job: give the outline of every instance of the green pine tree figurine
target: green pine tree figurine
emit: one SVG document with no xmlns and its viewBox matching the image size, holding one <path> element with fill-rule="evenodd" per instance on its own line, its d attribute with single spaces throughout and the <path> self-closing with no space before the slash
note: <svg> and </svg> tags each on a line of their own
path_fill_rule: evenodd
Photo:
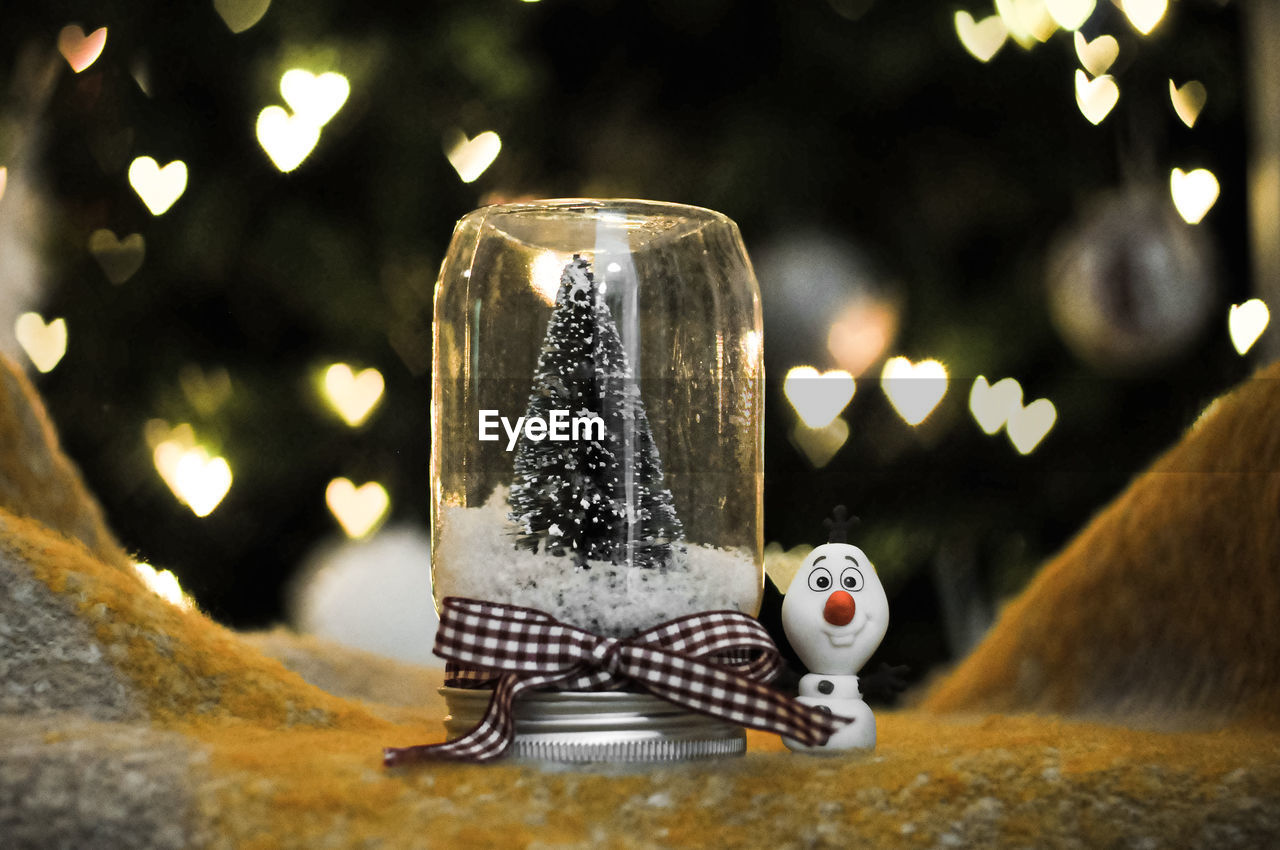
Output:
<svg viewBox="0 0 1280 850">
<path fill-rule="evenodd" d="M 599 416 L 604 422 L 604 440 L 533 441 L 522 435 L 516 449 L 509 518 L 518 525 L 518 546 L 573 558 L 576 567 L 588 568 L 588 562 L 631 563 L 650 568 L 670 566 L 673 546 L 684 532 L 674 509 L 671 493 L 664 487 L 662 467 L 639 392 L 626 357 L 613 316 L 602 297 L 588 261 L 576 255 L 564 270 L 534 378 L 525 418 L 549 418 L 552 410 L 568 410 L 573 417 Z"/>
</svg>

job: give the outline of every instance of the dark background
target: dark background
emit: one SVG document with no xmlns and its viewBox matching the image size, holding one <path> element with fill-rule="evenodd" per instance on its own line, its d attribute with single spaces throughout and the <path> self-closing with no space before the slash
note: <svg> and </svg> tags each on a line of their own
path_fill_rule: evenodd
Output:
<svg viewBox="0 0 1280 850">
<path fill-rule="evenodd" d="M 1179 1 L 1147 38 L 1104 0 L 1082 31 L 1118 37 L 1120 103 L 1097 128 L 1075 108 L 1072 74 L 1078 66 L 1069 32 L 1026 50 L 1009 41 L 988 65 L 968 55 L 956 37 L 953 13 L 993 14 L 989 5 L 896 0 L 426 2 L 276 0 L 257 26 L 232 35 L 208 2 L 94 2 L 7 5 L 0 28 L 0 162 L 37 188 L 40 215 L 38 291 L 27 308 L 67 319 L 71 343 L 59 367 L 37 379 L 63 437 L 125 546 L 174 573 L 205 610 L 234 627 L 259 627 L 281 620 L 285 582 L 316 544 L 336 532 L 322 495 L 333 476 L 382 481 L 392 496 L 392 523 L 428 523 L 431 289 L 455 219 L 484 202 L 527 197 L 643 197 L 713 207 L 738 221 L 759 273 L 767 311 L 766 541 L 821 543 L 823 517 L 840 501 L 863 518 L 859 540 L 884 575 L 896 619 L 881 655 L 923 671 L 966 648 L 958 617 L 981 621 L 1193 420 L 1209 400 L 1251 371 L 1227 341 L 1226 308 L 1251 296 L 1245 206 L 1247 73 L 1239 3 Z M 1194 245 L 1217 281 L 1201 332 L 1159 360 L 1139 365 L 1083 354 L 1054 326 L 1046 292 L 1048 257 L 1056 240 L 1117 191 L 1167 199 L 1171 167 L 1211 167 L 1223 188 Z M 796 420 L 780 386 L 795 364 L 835 367 L 823 344 L 829 315 L 798 281 L 810 276 L 828 288 L 893 303 L 901 329 L 885 354 L 940 358 L 953 378 L 947 397 L 919 429 L 904 425 L 875 384 L 879 363 L 866 373 L 845 416 L 852 436 L 828 466 L 816 470 L 787 438 Z M 352 93 L 298 170 L 281 175 L 254 139 L 257 111 L 278 102 L 280 73 L 293 66 L 346 74 Z M 156 473 L 142 429 L 151 418 L 188 423 L 230 461 L 236 478 L 223 503 L 203 520 L 177 502 Z M 1051 397 L 1060 418 L 1041 446 L 1027 458 L 976 428 L 966 405 L 975 375 L 1016 376 L 1031 398 Z M 325 409 L 316 391 L 317 372 L 335 360 L 379 368 L 387 382 L 383 404 L 364 427 L 351 430 Z M 189 188 L 168 213 L 153 218 L 127 184 L 128 162 L 141 154 L 188 163 Z M 146 263 L 127 283 L 111 285 L 84 246 L 99 227 L 146 236 Z M 441 140 L 451 130 L 499 132 L 503 151 L 477 182 L 463 185 L 445 157 Z M 85 72 L 73 75 L 53 48 L 65 23 L 110 29 L 105 53 Z M 182 390 L 178 375 L 191 365 L 229 373 L 234 391 L 216 411 L 200 412 Z M 1115 299 L 1148 297 L 1150 270 L 1118 259 L 1097 280 L 1101 316 Z M 1210 100 L 1194 130 L 1182 126 L 1169 106 L 1167 78 L 1204 82 Z M 1135 251 L 1192 237 L 1159 221 L 1139 222 L 1120 242 Z M 803 249 L 823 243 L 865 272 L 850 279 Z M 17 191 L 0 204 L 0 216 L 16 216 Z M 777 274 L 777 256 L 790 256 L 791 274 Z M 785 326 L 771 305 L 793 305 Z"/>
</svg>

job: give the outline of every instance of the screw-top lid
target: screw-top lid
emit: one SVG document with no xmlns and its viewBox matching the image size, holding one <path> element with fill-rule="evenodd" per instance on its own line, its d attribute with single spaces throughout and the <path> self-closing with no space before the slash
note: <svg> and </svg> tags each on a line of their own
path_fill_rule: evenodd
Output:
<svg viewBox="0 0 1280 850">
<path fill-rule="evenodd" d="M 648 694 L 622 691 L 596 692 L 540 692 L 521 697 L 514 704 L 516 735 L 509 752 L 509 757 L 559 762 L 646 762 L 692 760 L 745 754 L 746 736 L 742 727 L 682 708 Z M 444 722 L 449 739 L 465 734 L 479 722 L 493 693 L 488 689 L 440 688 L 450 713 Z"/>
</svg>

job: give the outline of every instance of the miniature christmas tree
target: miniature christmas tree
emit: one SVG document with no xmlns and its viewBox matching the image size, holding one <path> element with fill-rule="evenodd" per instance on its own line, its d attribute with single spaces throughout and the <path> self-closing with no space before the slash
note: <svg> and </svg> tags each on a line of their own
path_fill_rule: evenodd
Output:
<svg viewBox="0 0 1280 850">
<path fill-rule="evenodd" d="M 577 567 L 586 568 L 590 560 L 616 564 L 628 561 L 643 567 L 663 567 L 671 563 L 671 546 L 682 537 L 682 526 L 675 513 L 671 493 L 664 486 L 661 464 L 642 402 L 612 315 L 601 294 L 588 261 L 576 255 L 564 270 L 534 377 L 525 419 L 550 419 L 552 411 L 569 411 L 572 417 L 599 417 L 605 426 L 602 440 L 595 431 L 583 439 L 534 441 L 522 434 L 516 450 L 509 518 L 519 526 L 519 545 L 536 551 L 540 543 L 548 553 L 572 556 Z"/>
</svg>

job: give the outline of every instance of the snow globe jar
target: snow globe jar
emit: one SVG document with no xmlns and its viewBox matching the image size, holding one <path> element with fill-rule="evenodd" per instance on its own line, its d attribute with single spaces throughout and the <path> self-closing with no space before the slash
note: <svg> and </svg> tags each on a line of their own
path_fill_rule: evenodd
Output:
<svg viewBox="0 0 1280 850">
<path fill-rule="evenodd" d="M 763 586 L 762 489 L 763 378 L 758 287 L 735 223 L 708 209 L 650 201 L 573 199 L 499 205 L 478 209 L 458 221 L 435 293 L 432 417 L 432 574 L 436 602 L 453 595 L 525 606 L 603 636 L 626 637 L 685 614 L 713 610 L 758 611 Z"/>
</svg>

